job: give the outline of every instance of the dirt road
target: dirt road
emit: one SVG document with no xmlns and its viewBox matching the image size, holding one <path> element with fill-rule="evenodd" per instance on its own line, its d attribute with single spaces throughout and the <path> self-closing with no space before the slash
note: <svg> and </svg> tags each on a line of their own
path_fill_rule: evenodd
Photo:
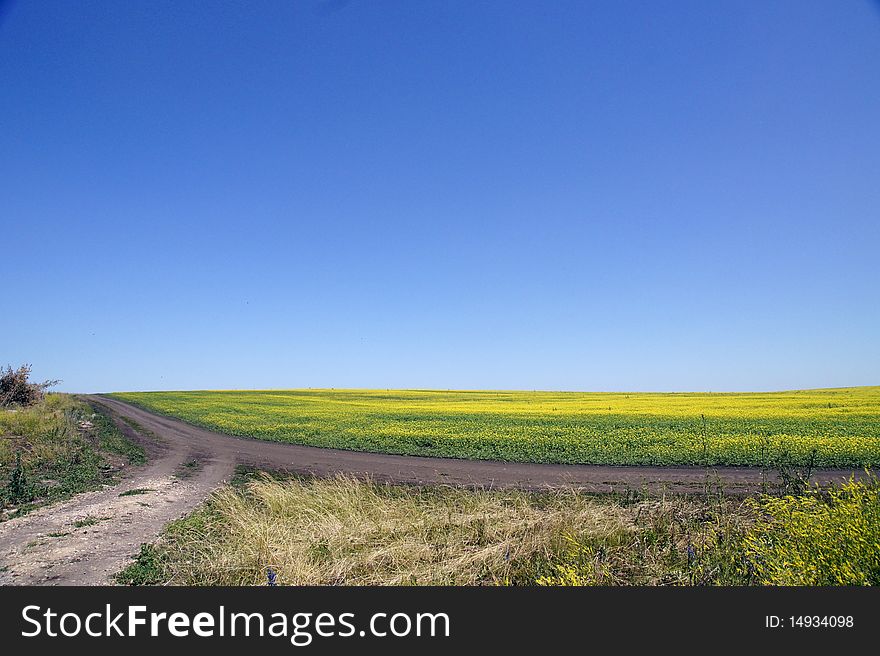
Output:
<svg viewBox="0 0 880 656">
<path fill-rule="evenodd" d="M 83 495 L 0 524 L 0 584 L 99 584 L 111 582 L 112 576 L 126 565 L 144 542 L 153 542 L 166 523 L 189 512 L 232 475 L 237 464 L 325 476 L 340 473 L 368 476 L 375 480 L 411 484 L 444 484 L 470 487 L 540 489 L 557 486 L 572 486 L 595 492 L 637 490 L 701 492 L 708 481 L 728 493 L 743 493 L 759 490 L 766 477 L 760 469 L 725 467 L 711 469 L 692 467 L 628 467 L 510 463 L 387 455 L 310 447 L 227 436 L 164 417 L 107 397 L 85 397 L 109 410 L 120 430 L 148 448 L 149 464 L 133 471 L 120 485 Z M 852 473 L 847 470 L 825 470 L 815 473 L 813 481 L 822 482 L 845 479 Z M 123 418 L 133 421 L 144 430 L 139 434 Z"/>
</svg>

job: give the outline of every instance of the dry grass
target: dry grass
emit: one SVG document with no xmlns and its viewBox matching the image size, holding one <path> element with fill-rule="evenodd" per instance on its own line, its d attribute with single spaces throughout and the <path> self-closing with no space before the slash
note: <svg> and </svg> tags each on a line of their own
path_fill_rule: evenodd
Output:
<svg viewBox="0 0 880 656">
<path fill-rule="evenodd" d="M 571 549 L 572 540 L 602 546 L 596 553 L 605 554 L 615 563 L 605 584 L 688 582 L 686 572 L 669 579 L 669 569 L 687 569 L 687 548 L 699 526 L 708 525 L 705 505 L 682 499 L 656 499 L 627 503 L 563 491 L 541 494 L 507 491 L 472 491 L 443 488 L 422 489 L 367 483 L 346 477 L 331 479 L 275 479 L 263 474 L 243 487 L 227 487 L 215 493 L 202 509 L 168 528 L 161 542 L 139 563 L 149 571 L 146 577 L 130 572 L 121 581 L 201 585 L 265 585 L 267 566 L 277 571 L 279 584 L 318 585 L 464 585 L 534 583 L 542 573 L 553 573 L 554 564 Z"/>
<path fill-rule="evenodd" d="M 629 525 L 626 513 L 573 494 L 560 494 L 537 503 L 530 495 L 438 489 L 434 491 L 382 486 L 344 477 L 325 480 L 279 480 L 263 477 L 248 484 L 244 492 L 228 487 L 214 494 L 201 520 L 182 524 L 183 534 L 172 530 L 173 582 L 195 584 L 257 584 L 265 582 L 267 565 L 273 567 L 284 584 L 406 585 L 470 585 L 486 582 L 503 582 L 509 578 L 513 564 L 539 556 L 549 557 L 563 535 L 589 528 L 595 532 L 609 534 Z"/>
</svg>

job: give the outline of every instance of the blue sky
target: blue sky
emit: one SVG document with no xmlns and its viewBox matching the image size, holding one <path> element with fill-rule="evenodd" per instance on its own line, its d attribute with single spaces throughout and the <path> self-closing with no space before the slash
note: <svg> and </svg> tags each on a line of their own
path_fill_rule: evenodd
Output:
<svg viewBox="0 0 880 656">
<path fill-rule="evenodd" d="M 880 384 L 880 9 L 870 1 L 691 2 L 524 2 L 379 0 L 274 2 L 5 2 L 0 13 L 0 273 L 4 282 L 0 364 L 32 362 L 37 378 L 62 378 L 64 391 L 225 388 L 366 387 L 612 390 L 754 390 Z"/>
</svg>

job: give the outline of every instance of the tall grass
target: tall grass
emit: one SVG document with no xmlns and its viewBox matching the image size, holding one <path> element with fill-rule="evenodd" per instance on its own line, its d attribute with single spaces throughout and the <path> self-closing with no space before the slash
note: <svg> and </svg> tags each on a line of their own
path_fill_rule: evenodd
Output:
<svg viewBox="0 0 880 656">
<path fill-rule="evenodd" d="M 201 511 L 170 528 L 163 546 L 163 559 L 169 565 L 164 577 L 172 583 L 206 585 L 244 585 L 264 583 L 267 566 L 276 570 L 281 584 L 408 584 L 467 585 L 508 581 L 520 561 L 538 556 L 549 558 L 560 535 L 588 526 L 599 533 L 611 533 L 626 525 L 626 512 L 609 510 L 578 495 L 562 494 L 538 500 L 526 494 L 478 492 L 448 489 L 425 490 L 377 485 L 342 476 L 332 479 L 282 480 L 262 476 L 242 489 L 228 487 L 216 492 Z"/>
<path fill-rule="evenodd" d="M 114 465 L 109 462 L 111 456 L 117 463 L 142 463 L 145 457 L 143 449 L 126 439 L 109 418 L 84 403 L 64 394 L 50 394 L 34 405 L 11 409 L 0 409 L 0 511 L 0 520 L 25 512 L 40 505 L 64 498 L 113 480 Z"/>
<path fill-rule="evenodd" d="M 137 565 L 122 574 L 121 581 L 131 583 L 163 583 L 205 585 L 249 585 L 265 583 L 267 567 L 274 569 L 281 584 L 410 585 L 532 584 L 543 575 L 553 575 L 555 564 L 569 549 L 571 537 L 626 554 L 626 566 L 603 584 L 687 582 L 687 547 L 706 520 L 704 507 L 687 499 L 602 499 L 567 490 L 537 494 L 512 491 L 471 491 L 448 488 L 422 489 L 381 485 L 349 478 L 280 480 L 264 475 L 240 488 L 227 487 L 215 493 L 201 510 L 170 526 L 159 546 L 145 549 Z M 741 504 L 725 500 L 734 512 Z M 682 569 L 670 578 L 670 567 Z"/>
<path fill-rule="evenodd" d="M 145 546 L 135 563 L 120 574 L 119 581 L 127 584 L 265 585 L 268 567 L 278 574 L 278 583 L 290 585 L 756 585 L 859 585 L 880 583 L 880 487 L 876 479 L 781 497 L 762 496 L 743 500 L 720 495 L 659 497 L 637 495 L 595 497 L 573 491 L 537 493 L 388 486 L 342 476 L 333 479 L 275 478 L 262 473 L 244 485 L 221 488 L 195 513 L 169 526 L 157 544 Z"/>
<path fill-rule="evenodd" d="M 50 394 L 42 401 L 32 406 L 0 410 L 0 467 L 8 467 L 16 460 L 16 453 L 20 454 L 26 465 L 39 462 L 49 462 L 61 460 L 70 450 L 71 442 L 75 435 L 75 419 L 73 415 L 74 405 L 66 395 Z"/>
</svg>

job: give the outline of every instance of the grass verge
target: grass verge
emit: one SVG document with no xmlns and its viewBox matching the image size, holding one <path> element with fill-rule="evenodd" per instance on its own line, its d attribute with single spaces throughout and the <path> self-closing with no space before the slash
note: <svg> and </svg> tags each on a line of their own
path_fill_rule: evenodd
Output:
<svg viewBox="0 0 880 656">
<path fill-rule="evenodd" d="M 34 406 L 0 411 L 0 517 L 0 521 L 21 515 L 33 509 L 118 480 L 119 470 L 125 466 L 144 463 L 146 455 L 143 449 L 126 438 L 105 414 L 83 402 L 64 394 L 50 394 Z"/>
<path fill-rule="evenodd" d="M 135 562 L 117 577 L 124 584 L 263 585 L 270 566 L 284 585 L 633 585 L 880 584 L 880 486 L 876 479 L 782 497 L 760 496 L 744 500 L 712 495 L 697 497 L 592 496 L 572 491 L 533 493 L 509 491 L 470 491 L 444 487 L 424 488 L 384 485 L 347 478 L 321 479 L 276 476 L 244 470 L 191 515 L 169 525 L 157 543 L 143 546 Z"/>
</svg>

